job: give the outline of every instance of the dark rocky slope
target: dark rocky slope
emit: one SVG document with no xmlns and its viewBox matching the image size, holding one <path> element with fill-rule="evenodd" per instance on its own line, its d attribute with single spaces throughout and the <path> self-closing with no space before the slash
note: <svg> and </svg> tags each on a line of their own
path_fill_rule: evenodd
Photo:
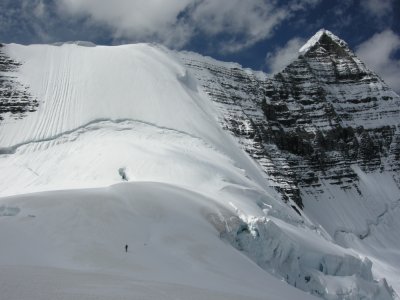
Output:
<svg viewBox="0 0 400 300">
<path fill-rule="evenodd" d="M 20 66 L 21 64 L 13 60 L 2 51 L 3 45 L 0 43 L 0 121 L 1 121 L 8 117 L 16 119 L 24 117 L 27 112 L 32 112 L 36 110 L 38 106 L 38 101 L 33 97 L 30 94 L 27 87 L 20 83 L 18 81 L 13 74 Z"/>
<path fill-rule="evenodd" d="M 322 193 L 321 179 L 344 190 L 349 189 L 358 190 L 358 177 L 352 166 L 357 165 L 365 172 L 382 171 L 392 171 L 398 179 L 400 144 L 399 126 L 400 120 L 400 98 L 382 81 L 380 77 L 365 67 L 344 42 L 328 31 L 321 30 L 300 50 L 298 58 L 283 70 L 269 78 L 262 74 L 243 69 L 238 65 L 218 62 L 211 59 L 184 53 L 180 55 L 184 63 L 190 68 L 221 112 L 221 125 L 235 135 L 242 146 L 260 165 L 275 188 L 280 191 L 285 201 L 295 202 L 299 208 L 303 208 L 302 193 Z"/>
</svg>

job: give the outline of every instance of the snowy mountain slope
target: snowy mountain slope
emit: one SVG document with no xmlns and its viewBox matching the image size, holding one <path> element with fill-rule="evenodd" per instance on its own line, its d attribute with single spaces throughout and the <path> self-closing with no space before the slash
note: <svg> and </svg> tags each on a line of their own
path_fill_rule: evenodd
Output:
<svg viewBox="0 0 400 300">
<path fill-rule="evenodd" d="M 236 130 L 230 107 L 216 104 L 203 83 L 213 81 L 212 73 L 202 72 L 204 81 L 174 53 L 164 48 L 142 44 L 113 47 L 87 47 L 74 44 L 64 44 L 59 46 L 41 45 L 26 46 L 6 45 L 0 49 L 3 59 L 2 78 L 12 78 L 15 95 L 23 90 L 38 103 L 35 111 L 16 114 L 4 109 L 0 123 L 0 224 L 1 245 L 0 250 L 0 278 L 5 278 L 9 298 L 18 298 L 18 292 L 10 289 L 10 279 L 25 271 L 31 274 L 38 272 L 40 279 L 37 285 L 48 298 L 56 292 L 45 283 L 66 279 L 59 296 L 70 300 L 71 274 L 76 272 L 95 286 L 92 290 L 80 285 L 76 293 L 89 299 L 98 296 L 97 286 L 104 280 L 112 283 L 122 277 L 124 291 L 130 279 L 137 284 L 144 281 L 146 299 L 157 298 L 153 291 L 161 286 L 166 298 L 174 298 L 177 286 L 181 286 L 183 298 L 202 289 L 211 298 L 283 298 L 312 299 L 311 294 L 328 299 L 394 299 L 393 292 L 383 278 L 387 276 L 389 285 L 394 285 L 398 270 L 386 271 L 383 264 L 390 262 L 377 255 L 372 256 L 374 264 L 367 258 L 372 252 L 355 247 L 331 236 L 336 221 L 328 217 L 324 224 L 310 208 L 301 213 L 294 203 L 281 201 L 283 196 L 272 187 L 283 174 L 278 172 L 274 176 L 264 173 L 265 166 L 251 159 L 239 145 L 256 145 L 262 150 L 259 140 L 253 143 L 255 123 L 246 120 L 236 131 L 248 133 L 245 139 L 236 140 L 226 129 Z M 263 74 L 241 69 L 238 65 L 212 62 L 209 67 L 235 69 L 222 75 L 227 84 L 232 74 L 249 81 L 237 86 L 242 95 L 263 95 L 264 87 L 257 92 L 257 84 L 267 80 Z M 245 117 L 249 111 L 261 121 L 265 116 L 254 103 L 259 98 L 255 97 L 235 107 L 246 105 Z M 138 251 L 127 261 L 121 261 L 125 242 Z M 215 94 L 232 95 L 227 92 L 232 86 L 216 86 Z M 230 119 L 229 126 L 219 126 L 223 119 Z M 278 280 L 284 281 L 310 294 L 299 291 Z M 271 160 L 270 170 L 275 168 L 276 160 Z M 124 292 L 113 295 L 125 297 Z M 6 101 L 14 101 L 6 94 Z M 153 248 L 146 248 L 150 240 Z M 30 288 L 20 293 L 28 294 Z"/>
<path fill-rule="evenodd" d="M 321 226 L 333 240 L 343 246 L 353 248 L 367 256 L 381 258 L 374 265 L 382 264 L 381 270 L 391 273 L 391 282 L 398 286 L 399 257 L 398 231 L 393 229 L 398 227 L 399 173 L 399 149 L 400 97 L 386 86 L 379 76 L 367 69 L 342 40 L 326 30 L 321 30 L 300 50 L 299 58 L 279 73 L 270 78 L 232 64 L 219 62 L 193 53 L 177 53 L 179 57 L 192 72 L 222 112 L 221 125 L 235 136 L 241 145 L 262 167 L 269 178 L 271 186 L 282 193 L 287 201 L 293 200 L 304 209 L 302 213 L 309 217 L 316 226 Z"/>
<path fill-rule="evenodd" d="M 287 285 L 262 270 L 245 256 L 220 239 L 217 232 L 208 219 L 217 213 L 229 215 L 225 208 L 198 194 L 166 184 L 146 182 L 137 182 L 114 185 L 110 187 L 84 190 L 49 192 L 2 198 L 2 206 L 13 206 L 16 216 L 0 217 L 0 235 L 2 239 L 0 265 L 1 299 L 178 299 L 264 299 L 267 294 L 269 299 L 314 298 Z M 125 243 L 129 244 L 128 253 L 124 253 Z"/>
<path fill-rule="evenodd" d="M 251 173 L 252 179 L 262 184 L 264 180 L 258 176 L 257 166 L 237 149 L 236 145 L 230 136 L 224 134 L 215 120 L 215 110 L 204 101 L 204 96 L 186 70 L 179 62 L 171 58 L 162 48 L 148 46 L 143 44 L 112 47 L 84 47 L 73 44 L 66 44 L 59 46 L 37 45 L 30 46 L 10 45 L 3 48 L 4 54 L 11 53 L 15 61 L 25 62 L 18 68 L 18 72 L 8 72 L 21 83 L 29 87 L 29 92 L 39 99 L 37 110 L 21 119 L 14 119 L 6 115 L 0 126 L 0 146 L 2 152 L 13 152 L 18 146 L 28 142 L 51 140 L 65 133 L 71 132 L 94 122 L 109 120 L 119 121 L 124 120 L 142 121 L 160 127 L 184 132 L 204 139 L 232 157 L 238 163 L 242 163 L 247 172 Z"/>
<path fill-rule="evenodd" d="M 1 143 L 3 147 L 10 147 L 27 141 L 48 139 L 65 132 L 73 130 L 96 120 L 111 119 L 129 119 L 148 122 L 156 125 L 179 130 L 184 128 L 191 133 L 204 136 L 215 131 L 210 121 L 213 115 L 201 101 L 196 101 L 199 97 L 195 82 L 191 83 L 185 69 L 165 54 L 161 49 L 144 45 L 129 45 L 112 48 L 106 47 L 80 47 L 74 44 L 64 44 L 60 46 L 36 45 L 32 46 L 8 45 L 2 50 L 6 54 L 12 54 L 13 59 L 24 63 L 18 68 L 18 72 L 13 74 L 19 82 L 29 87 L 29 92 L 40 99 L 38 110 L 22 120 L 10 120 L 1 122 Z"/>
</svg>

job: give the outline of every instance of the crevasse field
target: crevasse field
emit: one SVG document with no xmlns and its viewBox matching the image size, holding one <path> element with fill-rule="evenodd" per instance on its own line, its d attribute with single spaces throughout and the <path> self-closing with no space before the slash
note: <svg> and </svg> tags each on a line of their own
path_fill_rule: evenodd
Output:
<svg viewBox="0 0 400 300">
<path fill-rule="evenodd" d="M 343 193 L 342 202 L 307 203 L 301 216 L 270 187 L 265 174 L 239 146 L 236 140 L 218 124 L 218 113 L 211 101 L 173 52 L 161 47 L 143 44 L 108 47 L 87 47 L 74 44 L 24 46 L 11 44 L 5 46 L 4 53 L 23 64 L 12 74 L 40 103 L 38 110 L 21 119 L 5 118 L 0 125 L 0 299 L 10 300 L 33 299 L 300 299 L 393 299 L 400 290 L 400 207 L 398 189 L 392 179 L 380 174 L 364 174 L 357 169 L 369 196 L 352 204 L 347 201 L 351 195 L 331 187 L 331 193 Z M 346 228 L 336 226 L 338 217 L 343 217 Z M 343 234 L 350 229 L 365 238 Z"/>
</svg>

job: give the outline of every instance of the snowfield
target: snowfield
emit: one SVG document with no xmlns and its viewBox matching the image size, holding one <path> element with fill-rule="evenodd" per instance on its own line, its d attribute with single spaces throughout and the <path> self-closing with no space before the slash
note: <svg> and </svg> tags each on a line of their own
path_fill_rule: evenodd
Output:
<svg viewBox="0 0 400 300">
<path fill-rule="evenodd" d="M 38 110 L 21 119 L 14 119 L 11 114 L 0 122 L 0 299 L 309 299 L 395 299 L 400 291 L 400 252 L 398 187 L 390 176 L 361 174 L 368 193 L 370 185 L 382 186 L 367 199 L 358 198 L 353 208 L 348 202 L 356 196 L 331 189 L 331 193 L 344 193 L 342 203 L 309 204 L 301 216 L 269 186 L 265 173 L 239 146 L 236 140 L 219 126 L 218 113 L 210 99 L 175 55 L 162 47 L 143 44 L 108 47 L 71 44 L 22 46 L 13 44 L 3 47 L 4 54 L 23 64 L 11 73 L 39 102 Z M 383 194 L 381 204 L 375 201 Z M 123 247 L 129 245 L 127 254 Z"/>
<path fill-rule="evenodd" d="M 170 185 L 150 182 L 124 183 L 105 188 L 37 193 L 3 198 L 2 205 L 16 207 L 21 210 L 15 217 L 0 218 L 0 234 L 2 238 L 0 277 L 7 293 L 1 299 L 18 299 L 18 294 L 30 299 L 33 294 L 39 299 L 115 299 L 176 299 L 180 297 L 194 299 L 264 299 L 267 294 L 269 299 L 312 298 L 266 273 L 244 255 L 220 239 L 219 233 L 212 225 L 211 218 L 232 214 L 213 201 L 193 192 Z M 29 284 L 13 288 L 8 287 L 21 281 L 20 276 Z M 129 245 L 127 254 L 124 248 L 125 244 Z M 49 295 L 42 291 L 48 289 Z"/>
</svg>

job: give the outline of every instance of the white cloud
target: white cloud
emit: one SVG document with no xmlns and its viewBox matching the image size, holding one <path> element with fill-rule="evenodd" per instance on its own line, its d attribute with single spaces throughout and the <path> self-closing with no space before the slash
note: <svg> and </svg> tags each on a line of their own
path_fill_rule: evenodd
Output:
<svg viewBox="0 0 400 300">
<path fill-rule="evenodd" d="M 217 40 L 221 42 L 214 46 L 222 52 L 234 52 L 253 45 L 257 42 L 272 36 L 275 28 L 285 20 L 293 16 L 294 12 L 316 5 L 322 0 L 292 0 L 286 5 L 279 4 L 278 0 L 148 0 L 144 1 L 136 0 L 56 0 L 58 4 L 58 11 L 61 16 L 68 17 L 88 17 L 95 24 L 105 25 L 113 30 L 113 38 L 117 40 L 132 41 L 156 41 L 178 49 L 185 45 L 198 34 L 203 34 L 207 37 L 224 36 Z"/>
<path fill-rule="evenodd" d="M 155 40 L 160 40 L 171 44 L 176 43 L 180 44 L 185 42 L 187 38 L 187 34 L 185 31 L 185 26 L 180 26 L 177 16 L 195 0 L 148 0 L 144 1 L 134 0 L 59 0 L 58 5 L 59 13 L 74 16 L 89 16 L 93 22 L 109 25 L 114 31 L 114 38 L 120 38 L 138 40 L 147 38 Z"/>
<path fill-rule="evenodd" d="M 294 38 L 289 40 L 284 47 L 278 48 L 273 52 L 267 54 L 266 61 L 267 66 L 271 73 L 275 73 L 282 70 L 289 64 L 297 58 L 299 54 L 299 50 L 305 42 L 305 40 L 300 38 Z"/>
<path fill-rule="evenodd" d="M 305 10 L 318 4 L 322 1 L 320 0 L 291 0 L 293 1 L 289 2 L 289 6 L 291 11 L 296 11 Z"/>
<path fill-rule="evenodd" d="M 46 11 L 46 6 L 43 1 L 39 1 L 35 6 L 33 10 L 34 15 L 38 18 L 42 18 L 45 15 Z"/>
<path fill-rule="evenodd" d="M 383 17 L 391 13 L 393 5 L 394 0 L 362 0 L 361 3 L 362 7 L 368 12 L 372 15 L 376 16 L 377 17 Z"/>
<path fill-rule="evenodd" d="M 191 18 L 194 26 L 207 34 L 212 36 L 222 33 L 241 37 L 241 38 L 227 42 L 223 46 L 223 51 L 234 52 L 251 45 L 272 35 L 275 26 L 279 24 L 287 17 L 289 13 L 287 9 L 277 7 L 276 3 L 272 1 L 256 0 L 249 1 L 237 0 L 204 0 L 191 11 Z"/>
<path fill-rule="evenodd" d="M 365 62 L 367 66 L 373 70 L 384 79 L 387 84 L 398 93 L 400 93 L 400 60 L 394 58 L 393 54 L 397 51 L 400 51 L 400 36 L 396 34 L 391 30 L 389 29 L 374 35 L 368 40 L 359 45 L 356 52 L 359 58 Z"/>
</svg>

